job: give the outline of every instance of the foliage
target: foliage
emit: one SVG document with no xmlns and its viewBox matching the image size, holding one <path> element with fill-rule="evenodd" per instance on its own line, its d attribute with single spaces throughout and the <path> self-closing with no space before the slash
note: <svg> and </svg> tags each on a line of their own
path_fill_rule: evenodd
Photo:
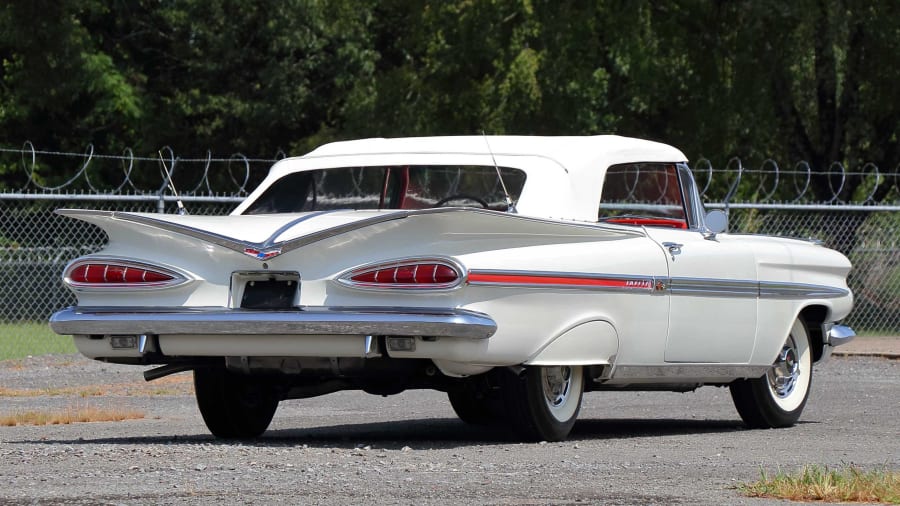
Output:
<svg viewBox="0 0 900 506">
<path fill-rule="evenodd" d="M 769 497 L 799 501 L 862 502 L 900 504 L 900 472 L 885 470 L 864 471 L 854 466 L 846 466 L 842 469 L 837 470 L 822 466 L 812 465 L 803 467 L 798 473 L 790 474 L 779 471 L 772 477 L 762 469 L 759 481 L 741 486 L 741 492 L 751 497 Z"/>
<path fill-rule="evenodd" d="M 0 8 L 0 138 L 11 144 L 28 138 L 43 149 L 81 150 L 88 142 L 109 153 L 127 145 L 147 154 L 169 144 L 180 154 L 232 153 L 271 157 L 281 150 L 298 155 L 323 142 L 361 136 L 498 133 L 547 135 L 613 133 L 659 139 L 681 147 L 691 159 L 706 157 L 722 167 L 733 155 L 759 165 L 769 156 L 788 166 L 801 158 L 823 173 L 834 161 L 855 169 L 869 161 L 890 172 L 900 167 L 900 41 L 900 4 L 892 0 L 832 0 L 701 2 L 695 0 L 563 2 L 544 0 L 287 0 L 280 2 L 221 0 L 137 0 L 132 2 L 12 0 Z M 830 197 L 827 177 L 815 177 L 811 190 Z M 851 177 L 843 192 L 850 196 L 864 181 Z"/>
<path fill-rule="evenodd" d="M 368 39 L 368 12 L 349 0 L 264 2 L 240 2 L 235 0 L 106 2 L 96 1 L 47 2 L 13 1 L 0 8 L 0 55 L 3 65 L 0 77 L 0 103 L 9 104 L 0 111 L 0 131 L 3 139 L 29 139 L 42 148 L 80 151 L 88 142 L 109 150 L 131 145 L 137 153 L 155 153 L 160 147 L 169 145 L 180 154 L 205 155 L 206 148 L 218 153 L 240 152 L 269 157 L 337 121 L 344 100 L 357 81 L 370 79 L 375 54 Z M 146 175 L 157 182 L 158 174 Z"/>
</svg>

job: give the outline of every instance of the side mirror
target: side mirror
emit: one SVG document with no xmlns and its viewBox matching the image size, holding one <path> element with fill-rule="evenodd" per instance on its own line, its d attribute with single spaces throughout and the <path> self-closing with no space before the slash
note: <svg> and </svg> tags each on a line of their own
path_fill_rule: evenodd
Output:
<svg viewBox="0 0 900 506">
<path fill-rule="evenodd" d="M 727 231 L 728 219 L 727 214 L 721 210 L 715 209 L 707 213 L 705 217 L 705 223 L 709 232 L 716 234 Z"/>
</svg>

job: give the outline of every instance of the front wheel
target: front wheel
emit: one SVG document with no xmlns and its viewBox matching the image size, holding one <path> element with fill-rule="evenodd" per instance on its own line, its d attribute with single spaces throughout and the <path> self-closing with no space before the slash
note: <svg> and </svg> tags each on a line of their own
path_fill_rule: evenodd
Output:
<svg viewBox="0 0 900 506">
<path fill-rule="evenodd" d="M 225 439 L 245 439 L 254 438 L 262 434 L 268 427 L 278 406 L 279 400 L 272 387 L 256 377 L 232 373 L 223 367 L 194 369 L 195 393 L 199 409 L 206 425 L 214 436 Z"/>
<path fill-rule="evenodd" d="M 581 406 L 584 383 L 582 366 L 532 366 L 526 368 L 522 374 L 516 375 L 510 373 L 506 375 L 502 390 L 507 420 L 521 437 L 530 440 L 561 441 L 567 437 L 575 423 Z"/>
<path fill-rule="evenodd" d="M 749 428 L 768 428 L 787 427 L 795 424 L 801 415 L 808 398 L 812 377 L 812 353 L 809 336 L 805 323 L 799 317 L 794 323 L 772 366 L 762 378 L 737 380 L 730 385 L 733 401 L 743 421 Z"/>
</svg>

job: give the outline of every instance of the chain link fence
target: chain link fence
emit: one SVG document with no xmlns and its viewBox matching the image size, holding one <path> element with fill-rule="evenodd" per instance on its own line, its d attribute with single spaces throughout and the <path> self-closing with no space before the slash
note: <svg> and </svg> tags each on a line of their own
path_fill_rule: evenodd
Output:
<svg viewBox="0 0 900 506">
<path fill-rule="evenodd" d="M 56 215 L 54 211 L 60 208 L 79 208 L 118 211 L 143 212 L 158 212 L 160 202 L 151 196 L 140 200 L 113 200 L 108 198 L 98 201 L 89 196 L 61 195 L 54 199 L 39 198 L 23 194 L 15 199 L 0 197 L 0 288 L 0 360 L 38 354 L 75 352 L 70 337 L 53 334 L 47 323 L 50 315 L 58 309 L 72 305 L 76 302 L 75 297 L 61 282 L 62 271 L 69 261 L 79 256 L 98 251 L 106 242 L 106 234 L 94 225 Z M 241 199 L 223 197 L 198 203 L 186 200 L 192 214 L 221 215 L 229 213 Z M 170 201 L 163 205 L 167 213 L 175 212 L 175 205 Z"/>
<path fill-rule="evenodd" d="M 160 191 L 125 194 L 121 185 L 111 193 L 91 187 L 86 193 L 79 193 L 67 186 L 63 189 L 42 187 L 0 191 L 0 288 L 0 360 L 38 354 L 75 352 L 70 338 L 53 334 L 47 324 L 48 317 L 57 310 L 75 303 L 75 296 L 61 284 L 61 274 L 68 261 L 78 256 L 99 250 L 106 240 L 104 233 L 95 226 L 53 214 L 58 208 L 80 208 L 137 212 L 176 212 L 175 198 L 164 196 L 165 183 Z M 745 202 L 728 205 L 731 232 L 819 239 L 848 256 L 855 266 L 848 280 L 857 300 L 855 308 L 846 322 L 859 333 L 900 335 L 900 205 L 873 205 L 871 201 L 860 205 L 824 205 L 789 203 Z M 214 195 L 206 179 L 210 163 L 207 159 L 204 173 L 205 189 L 199 185 L 182 200 L 193 215 L 227 215 L 261 177 L 260 172 L 247 170 L 246 177 L 236 179 L 237 187 L 223 195 Z M 695 170 L 701 185 L 711 172 L 706 166 Z M 709 208 L 722 208 L 726 205 L 706 195 Z M 185 161 L 173 157 L 167 166 L 172 167 Z M 234 158 L 218 161 L 224 164 L 233 162 Z M 32 172 L 30 184 L 36 179 Z"/>
</svg>

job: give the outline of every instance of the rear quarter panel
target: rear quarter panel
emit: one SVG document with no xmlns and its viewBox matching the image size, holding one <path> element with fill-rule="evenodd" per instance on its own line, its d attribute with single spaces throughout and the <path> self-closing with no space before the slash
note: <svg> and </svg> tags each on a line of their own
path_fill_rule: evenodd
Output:
<svg viewBox="0 0 900 506">
<path fill-rule="evenodd" d="M 543 220 L 501 213 L 452 212 L 416 215 L 372 225 L 330 237 L 264 261 L 178 233 L 115 220 L 94 220 L 108 232 L 111 241 L 101 255 L 126 258 L 169 267 L 184 273 L 193 281 L 179 288 L 139 292 L 85 291 L 78 294 L 80 306 L 230 306 L 230 281 L 234 271 L 299 271 L 301 279 L 300 305 L 310 306 L 363 306 L 464 308 L 489 314 L 499 324 L 493 338 L 477 346 L 462 346 L 444 359 L 492 365 L 510 365 L 525 362 L 550 344 L 558 336 L 585 322 L 608 321 L 618 333 L 619 345 L 607 359 L 618 358 L 634 364 L 662 363 L 669 298 L 646 290 L 627 293 L 580 288 L 461 285 L 455 289 L 428 291 L 358 289 L 336 282 L 341 273 L 363 265 L 413 257 L 450 257 L 469 270 L 501 270 L 552 273 L 666 276 L 665 259 L 654 243 L 637 230 Z"/>
<path fill-rule="evenodd" d="M 666 276 L 665 260 L 654 243 L 641 234 L 612 228 L 584 227 L 537 222 L 506 216 L 469 216 L 448 214 L 417 217 L 356 231 L 296 252 L 311 262 L 302 274 L 304 281 L 302 299 L 304 303 L 345 306 L 372 305 L 455 307 L 486 313 L 497 322 L 498 329 L 478 356 L 456 356 L 455 360 L 469 360 L 484 365 L 508 365 L 522 363 L 550 344 L 557 336 L 582 323 L 599 320 L 611 323 L 619 334 L 618 358 L 626 357 L 636 363 L 656 363 L 663 359 L 668 299 L 648 291 L 629 293 L 549 287 L 481 286 L 467 285 L 441 292 L 407 292 L 396 290 L 366 290 L 347 287 L 333 281 L 341 271 L 361 264 L 417 256 L 447 256 L 456 260 L 469 270 Z"/>
</svg>

